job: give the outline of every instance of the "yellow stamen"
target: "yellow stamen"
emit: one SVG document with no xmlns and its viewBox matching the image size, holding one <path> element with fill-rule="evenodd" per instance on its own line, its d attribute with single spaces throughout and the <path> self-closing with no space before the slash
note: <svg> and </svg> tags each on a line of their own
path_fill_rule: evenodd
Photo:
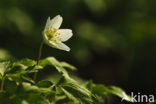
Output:
<svg viewBox="0 0 156 104">
<path fill-rule="evenodd" d="M 48 40 L 50 40 L 54 42 L 55 44 L 59 44 L 59 41 L 57 40 L 61 40 L 61 36 L 59 32 L 58 31 L 57 33 L 58 29 L 54 28 L 52 26 L 46 30 L 45 33 L 48 38 Z"/>
</svg>

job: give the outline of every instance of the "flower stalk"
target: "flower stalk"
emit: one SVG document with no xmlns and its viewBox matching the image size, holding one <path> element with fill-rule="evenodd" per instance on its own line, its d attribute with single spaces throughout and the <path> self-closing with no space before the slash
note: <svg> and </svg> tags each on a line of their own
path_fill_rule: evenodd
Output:
<svg viewBox="0 0 156 104">
<path fill-rule="evenodd" d="M 37 60 L 36 65 L 38 65 L 42 54 L 42 50 L 44 42 L 43 39 L 40 45 L 38 56 Z M 33 76 L 34 82 L 36 80 L 37 76 L 37 70 L 34 74 L 34 78 Z"/>
<path fill-rule="evenodd" d="M 42 50 L 44 42 L 43 39 L 40 45 L 38 56 L 37 63 L 36 64 L 38 65 L 42 54 Z"/>
</svg>

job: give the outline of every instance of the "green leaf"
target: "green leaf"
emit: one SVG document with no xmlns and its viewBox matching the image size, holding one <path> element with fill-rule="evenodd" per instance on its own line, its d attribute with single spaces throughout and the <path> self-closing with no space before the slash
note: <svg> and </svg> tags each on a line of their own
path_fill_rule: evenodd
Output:
<svg viewBox="0 0 156 104">
<path fill-rule="evenodd" d="M 37 71 L 41 69 L 43 69 L 43 67 L 39 65 L 36 65 L 36 61 L 31 59 L 27 59 L 29 58 L 25 59 L 24 59 L 16 63 L 17 64 L 13 66 L 17 67 L 19 65 L 24 66 L 21 68 L 25 70 L 26 71 L 22 73 L 32 73 Z"/>
<path fill-rule="evenodd" d="M 118 87 L 114 86 L 110 86 L 110 88 L 109 86 L 107 91 L 112 94 L 116 95 L 122 98 L 122 100 L 124 100 L 128 101 L 133 102 L 133 100 L 130 96 L 126 94 L 124 90 Z"/>
<path fill-rule="evenodd" d="M 88 90 L 92 90 L 93 89 L 93 85 L 94 85 L 92 80 L 91 80 L 87 81 L 87 83 L 85 85 Z"/>
<path fill-rule="evenodd" d="M 68 77 L 66 78 L 65 76 L 64 83 L 61 83 L 60 86 L 62 90 L 67 96 L 67 97 L 73 101 L 74 101 L 74 103 L 80 102 L 79 103 L 89 104 L 93 103 L 92 97 L 94 97 L 90 91 L 88 89 L 81 85 L 79 83 L 72 79 Z"/>
<path fill-rule="evenodd" d="M 41 60 L 39 64 L 40 65 L 44 67 L 50 65 L 54 66 L 57 65 L 62 65 L 58 62 L 60 61 L 58 61 L 53 57 L 48 57 L 46 58 Z"/>
<path fill-rule="evenodd" d="M 26 71 L 25 69 L 25 73 L 32 73 L 37 71 L 43 69 L 43 67 L 39 65 L 36 65 L 32 66 L 27 67 Z"/>
<path fill-rule="evenodd" d="M 60 88 L 68 98 L 76 103 L 78 102 L 86 104 L 89 104 L 93 102 L 92 98 L 93 96 L 91 92 L 86 88 L 83 86 L 82 86 L 74 80 L 71 78 L 69 76 L 64 67 L 67 67 L 74 70 L 75 68 L 72 66 L 64 62 L 60 62 L 53 57 L 49 57 L 47 58 L 46 58 L 40 61 L 39 66 L 40 64 L 43 68 L 44 67 L 48 65 L 50 65 L 56 68 L 58 72 L 62 73 L 62 74 L 64 81 L 60 80 L 57 85 L 60 87 Z"/>
<path fill-rule="evenodd" d="M 48 57 L 40 61 L 39 65 L 41 65 L 43 67 L 50 65 L 55 67 L 58 71 L 59 72 L 66 73 L 65 67 L 71 69 L 71 70 L 75 70 L 77 69 L 73 66 L 65 62 L 59 62 L 56 58 L 52 57 Z"/>
<path fill-rule="evenodd" d="M 57 96 L 56 99 L 55 104 L 66 104 L 71 103 L 71 100 L 69 99 L 64 95 L 60 96 Z M 77 104 L 75 103 L 73 102 L 72 104 Z M 76 103 L 78 104 L 80 103 Z"/>
<path fill-rule="evenodd" d="M 8 74 L 14 74 L 23 72 L 23 71 L 28 67 L 20 63 L 16 62 L 14 62 L 12 68 L 13 69 L 9 71 Z"/>
<path fill-rule="evenodd" d="M 36 65 L 36 61 L 31 59 L 26 58 L 26 59 L 21 60 L 20 63 L 26 66 L 32 66 Z"/>
<path fill-rule="evenodd" d="M 52 91 L 48 93 L 46 93 L 46 97 L 50 102 L 55 101 L 56 92 Z"/>
<path fill-rule="evenodd" d="M 66 70 L 64 69 L 66 68 L 63 68 L 62 64 L 56 59 L 53 57 L 48 57 L 40 61 L 39 65 L 41 65 L 43 67 L 50 65 L 56 68 L 58 72 L 62 73 L 63 75 L 64 76 L 69 77 L 69 76 Z"/>
<path fill-rule="evenodd" d="M 26 76 L 22 75 L 21 77 L 22 79 L 32 83 L 34 84 L 35 82 L 30 78 Z"/>
<path fill-rule="evenodd" d="M 12 64 L 10 61 L 1 61 L 0 64 L 0 74 L 2 77 L 5 76 L 6 73 L 10 70 L 11 70 Z"/>
<path fill-rule="evenodd" d="M 38 87 L 45 88 L 50 88 L 48 87 L 52 86 L 52 82 L 51 81 L 43 80 L 44 81 L 40 81 L 36 84 Z"/>
<path fill-rule="evenodd" d="M 104 98 L 106 98 L 107 93 L 108 95 L 108 91 L 107 87 L 101 84 L 98 84 L 94 86 L 93 89 L 93 93 L 94 93 Z"/>
<path fill-rule="evenodd" d="M 31 65 L 27 66 L 24 66 L 26 65 L 19 63 L 21 62 L 15 62 L 14 64 L 13 62 L 12 69 L 7 72 L 7 76 L 11 78 L 12 77 L 16 79 L 17 80 L 21 80 L 21 78 L 26 80 L 32 83 L 34 82 L 29 78 L 24 75 L 35 72 L 43 68 L 44 67 L 42 67 L 38 65 L 29 66 Z"/>
<path fill-rule="evenodd" d="M 95 85 L 94 89 L 93 87 L 93 92 L 98 95 L 103 97 L 103 98 L 107 97 L 108 94 L 112 94 L 117 96 L 121 98 L 123 99 L 121 100 L 125 100 L 128 101 L 133 102 L 132 98 L 128 95 L 125 93 L 125 91 L 118 87 L 114 86 L 107 87 L 101 84 L 97 84 L 99 85 Z"/>
<path fill-rule="evenodd" d="M 31 85 L 30 83 L 23 82 L 22 84 L 24 91 L 31 92 L 35 92 L 47 94 L 45 93 L 54 93 L 56 91 L 54 91 L 50 88 L 39 88 L 39 87 L 35 85 Z"/>
<path fill-rule="evenodd" d="M 47 99 L 43 96 L 40 94 L 32 92 L 26 94 L 24 94 L 24 98 L 22 98 L 28 102 L 28 104 L 49 104 L 51 103 L 47 100 L 49 99 Z"/>
<path fill-rule="evenodd" d="M 54 92 L 51 88 L 39 88 L 38 86 L 32 85 L 28 83 L 24 83 L 26 82 L 22 83 L 23 89 L 24 92 L 31 93 L 39 94 L 40 96 L 44 96 L 45 98 L 51 102 L 54 101 L 56 93 L 55 94 L 55 90 Z"/>
<path fill-rule="evenodd" d="M 13 71 L 9 72 L 10 73 L 18 73 L 25 74 L 32 73 L 40 69 L 43 69 L 43 67 L 39 65 L 36 65 L 36 61 L 29 59 L 23 59 L 23 60 L 16 62 L 13 64 Z"/>
<path fill-rule="evenodd" d="M 23 82 L 22 84 L 24 91 L 30 91 L 39 92 L 40 94 L 40 88 L 34 85 L 32 85 L 29 83 Z"/>
<path fill-rule="evenodd" d="M 22 73 L 17 73 L 15 74 L 7 74 L 7 77 L 15 80 L 16 81 L 20 82 L 23 81 L 27 81 L 31 83 L 34 83 L 34 81 L 30 78 L 26 76 L 21 74 Z"/>
<path fill-rule="evenodd" d="M 74 71 L 75 70 L 77 70 L 77 68 L 72 65 L 69 64 L 65 62 L 61 62 L 62 67 L 67 68 L 68 68 Z"/>
<path fill-rule="evenodd" d="M 69 92 L 62 87 L 61 86 L 61 90 L 65 93 L 65 96 L 66 94 L 68 98 L 74 101 L 74 103 L 78 104 L 79 102 L 80 101 Z"/>
</svg>

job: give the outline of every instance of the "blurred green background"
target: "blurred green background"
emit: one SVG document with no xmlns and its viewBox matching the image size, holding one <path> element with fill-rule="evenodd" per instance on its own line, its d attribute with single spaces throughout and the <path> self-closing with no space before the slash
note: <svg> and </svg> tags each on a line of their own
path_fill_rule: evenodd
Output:
<svg viewBox="0 0 156 104">
<path fill-rule="evenodd" d="M 30 0 L 0 0 L 0 59 L 7 59 L 12 58 L 20 59 L 28 57 L 28 58 L 35 59 L 37 58 L 38 50 L 42 37 L 42 32 L 44 28 L 48 16 L 53 17 L 59 14 L 63 17 L 64 20 L 61 28 L 69 28 L 73 30 L 74 35 L 66 44 L 71 48 L 71 52 L 65 52 L 60 50 L 54 49 L 46 45 L 44 46 L 42 58 L 49 56 L 53 56 L 60 60 L 65 61 L 72 64 L 78 68 L 78 75 L 82 78 L 87 80 L 92 79 L 96 83 L 102 83 L 106 85 L 115 85 L 119 86 L 127 91 L 128 93 L 133 92 L 140 92 L 144 94 L 156 94 L 156 33 L 156 0 Z"/>
</svg>

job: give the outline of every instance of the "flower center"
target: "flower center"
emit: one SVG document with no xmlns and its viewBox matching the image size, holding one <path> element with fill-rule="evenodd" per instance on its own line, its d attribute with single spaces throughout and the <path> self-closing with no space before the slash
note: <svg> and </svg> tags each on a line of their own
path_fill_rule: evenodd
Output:
<svg viewBox="0 0 156 104">
<path fill-rule="evenodd" d="M 59 44 L 61 40 L 61 36 L 59 32 L 58 33 L 58 29 L 54 28 L 52 26 L 48 29 L 46 29 L 45 33 L 48 39 L 49 40 L 53 41 L 55 44 Z"/>
</svg>

